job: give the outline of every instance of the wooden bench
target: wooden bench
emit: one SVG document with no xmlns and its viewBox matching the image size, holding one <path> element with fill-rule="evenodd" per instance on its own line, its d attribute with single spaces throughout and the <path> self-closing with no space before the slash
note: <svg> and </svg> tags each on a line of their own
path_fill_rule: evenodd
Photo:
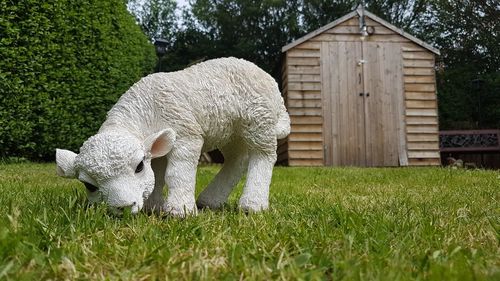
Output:
<svg viewBox="0 0 500 281">
<path fill-rule="evenodd" d="M 454 130 L 452 131 L 440 131 L 440 152 L 500 152 L 500 130 Z"/>
</svg>

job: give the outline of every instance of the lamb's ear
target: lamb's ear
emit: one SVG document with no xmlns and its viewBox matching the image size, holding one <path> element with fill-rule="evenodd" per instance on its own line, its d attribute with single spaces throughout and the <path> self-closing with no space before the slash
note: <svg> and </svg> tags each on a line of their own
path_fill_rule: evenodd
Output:
<svg viewBox="0 0 500 281">
<path fill-rule="evenodd" d="M 74 165 L 75 157 L 78 155 L 72 151 L 60 149 L 56 149 L 57 174 L 62 177 L 71 178 L 75 178 L 76 174 L 74 169 Z"/>
<path fill-rule="evenodd" d="M 151 154 L 152 158 L 156 158 L 161 157 L 167 154 L 171 150 L 176 139 L 176 133 L 172 129 L 168 128 L 161 131 L 157 133 L 150 135 L 144 142 L 144 146 Z"/>
</svg>

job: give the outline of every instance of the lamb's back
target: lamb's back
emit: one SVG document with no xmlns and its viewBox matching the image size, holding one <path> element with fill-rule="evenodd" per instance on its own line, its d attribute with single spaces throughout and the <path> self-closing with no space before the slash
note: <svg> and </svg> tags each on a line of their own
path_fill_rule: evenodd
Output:
<svg viewBox="0 0 500 281">
<path fill-rule="evenodd" d="M 129 120 L 138 120 L 141 124 L 135 124 L 135 127 L 142 126 L 148 130 L 147 134 L 166 126 L 173 127 L 178 133 L 187 135 L 198 134 L 209 140 L 226 139 L 235 129 L 243 123 L 248 125 L 255 118 L 264 118 L 263 122 L 276 122 L 283 103 L 276 83 L 272 77 L 254 64 L 245 60 L 233 58 L 221 58 L 200 63 L 180 71 L 175 72 L 151 74 L 139 81 L 124 94 L 113 108 L 108 115 L 108 119 L 114 115 L 130 115 Z M 129 125 L 134 126 L 133 121 Z M 264 114 L 269 116 L 258 116 Z"/>
</svg>

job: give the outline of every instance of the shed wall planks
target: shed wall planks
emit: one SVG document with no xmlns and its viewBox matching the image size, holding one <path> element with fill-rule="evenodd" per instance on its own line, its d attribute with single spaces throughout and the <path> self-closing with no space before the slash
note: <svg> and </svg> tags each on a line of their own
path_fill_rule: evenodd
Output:
<svg viewBox="0 0 500 281">
<path fill-rule="evenodd" d="M 440 165 L 439 142 L 439 133 L 437 107 L 436 89 L 435 84 L 434 57 L 432 53 L 421 50 L 416 46 L 405 45 L 403 48 L 405 83 L 406 113 L 408 148 L 409 165 Z"/>
<path fill-rule="evenodd" d="M 286 81 L 283 81 L 286 86 L 288 95 L 286 103 L 291 119 L 291 133 L 288 138 L 288 142 L 287 161 L 290 166 L 299 165 L 318 165 L 323 162 L 323 144 L 322 115 L 320 63 L 320 49 L 318 44 L 311 44 L 307 41 L 286 52 L 285 66 L 287 73 Z"/>
</svg>

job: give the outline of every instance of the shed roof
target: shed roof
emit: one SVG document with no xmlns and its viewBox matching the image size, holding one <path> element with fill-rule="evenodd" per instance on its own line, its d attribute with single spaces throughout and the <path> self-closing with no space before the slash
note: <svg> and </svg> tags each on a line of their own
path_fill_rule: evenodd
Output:
<svg viewBox="0 0 500 281">
<path fill-rule="evenodd" d="M 360 9 L 358 9 L 353 11 L 338 19 L 316 30 L 311 32 L 300 38 L 288 44 L 282 48 L 282 52 L 285 52 L 294 47 L 336 26 L 356 16 L 360 15 Z M 368 11 L 364 10 L 363 12 L 365 16 L 377 22 L 393 31 L 398 34 L 410 40 L 428 50 L 436 54 L 436 55 L 440 55 L 439 50 L 431 45 L 407 33 L 401 29 L 391 24 L 377 16 L 373 14 Z"/>
</svg>

